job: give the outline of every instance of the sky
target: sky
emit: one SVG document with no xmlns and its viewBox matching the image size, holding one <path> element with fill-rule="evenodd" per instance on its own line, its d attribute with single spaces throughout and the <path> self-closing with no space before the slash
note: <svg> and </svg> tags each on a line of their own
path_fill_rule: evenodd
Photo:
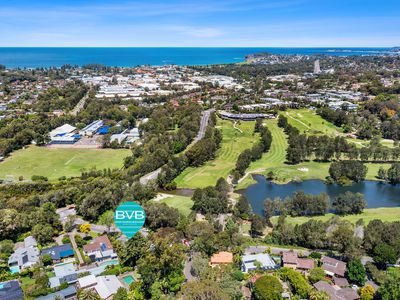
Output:
<svg viewBox="0 0 400 300">
<path fill-rule="evenodd" d="M 276 0 L 208 0 L 196 1 L 160 0 L 126 1 L 116 0 L 0 0 L 0 47 L 38 47 L 42 46 L 61 47 L 221 47 L 385 47 L 400 46 L 400 0 Z"/>
</svg>

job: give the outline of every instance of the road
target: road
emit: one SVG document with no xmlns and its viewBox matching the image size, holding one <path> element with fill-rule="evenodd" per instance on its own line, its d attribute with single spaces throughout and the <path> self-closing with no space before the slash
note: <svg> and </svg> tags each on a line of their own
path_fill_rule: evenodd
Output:
<svg viewBox="0 0 400 300">
<path fill-rule="evenodd" d="M 212 113 L 216 110 L 212 108 L 213 109 L 210 109 L 203 111 L 200 123 L 200 127 L 199 130 L 198 135 L 194 138 L 193 143 L 195 143 L 199 141 L 204 138 L 205 133 L 208 123 L 211 112 Z"/>
<path fill-rule="evenodd" d="M 195 278 L 191 273 L 191 270 L 193 261 L 191 259 L 187 259 L 185 262 L 183 272 L 186 279 L 186 281 L 192 281 L 196 280 L 196 276 Z"/>
<path fill-rule="evenodd" d="M 76 116 L 83 108 L 89 96 L 90 90 L 83 96 L 83 97 L 69 113 L 71 115 Z"/>
<path fill-rule="evenodd" d="M 73 248 L 77 256 L 79 263 L 80 266 L 84 265 L 85 263 L 78 248 L 74 238 L 74 234 L 76 233 L 76 230 L 72 231 L 74 232 L 69 233 L 69 237 Z"/>
<path fill-rule="evenodd" d="M 209 109 L 202 112 L 202 116 L 200 122 L 200 127 L 197 136 L 193 139 L 192 143 L 187 147 L 189 147 L 204 138 L 209 119 L 211 113 L 215 111 L 215 109 Z M 156 180 L 162 169 L 162 167 L 160 167 L 160 168 L 141 177 L 139 181 L 142 185 L 146 185 L 149 181 Z"/>
</svg>

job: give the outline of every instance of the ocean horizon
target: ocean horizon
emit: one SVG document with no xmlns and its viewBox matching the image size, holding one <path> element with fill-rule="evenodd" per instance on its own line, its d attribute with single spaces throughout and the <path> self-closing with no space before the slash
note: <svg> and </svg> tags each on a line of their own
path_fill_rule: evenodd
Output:
<svg viewBox="0 0 400 300">
<path fill-rule="evenodd" d="M 264 47 L 0 47 L 0 64 L 4 65 L 8 68 L 39 68 L 60 67 L 64 65 L 81 66 L 88 64 L 100 64 L 108 66 L 123 67 L 132 67 L 142 65 L 160 66 L 165 65 L 199 65 L 224 64 L 244 62 L 246 55 L 263 52 L 268 52 L 274 54 L 328 55 L 342 56 L 365 55 L 376 55 L 388 53 L 392 48 L 384 47 L 378 48 L 362 47 Z"/>
</svg>

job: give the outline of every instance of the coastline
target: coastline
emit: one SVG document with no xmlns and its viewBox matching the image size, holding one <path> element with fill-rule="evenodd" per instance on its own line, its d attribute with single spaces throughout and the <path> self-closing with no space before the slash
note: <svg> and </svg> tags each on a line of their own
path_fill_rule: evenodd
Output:
<svg viewBox="0 0 400 300">
<path fill-rule="evenodd" d="M 189 66 L 199 66 L 225 64 L 240 63 L 245 63 L 248 55 L 265 52 L 273 54 L 290 55 L 309 55 L 352 56 L 379 55 L 396 55 L 396 52 L 390 52 L 394 48 L 388 47 L 268 47 L 0 47 L 0 63 L 10 69 L 23 68 L 45 68 L 54 67 L 59 68 L 64 65 L 81 66 L 88 64 L 100 64 L 111 67 L 131 67 L 147 65 L 154 66 L 170 65 Z"/>
</svg>

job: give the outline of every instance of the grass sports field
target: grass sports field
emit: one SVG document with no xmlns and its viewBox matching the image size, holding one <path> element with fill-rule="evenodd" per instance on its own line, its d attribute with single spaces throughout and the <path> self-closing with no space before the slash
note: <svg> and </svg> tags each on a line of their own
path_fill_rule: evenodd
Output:
<svg viewBox="0 0 400 300">
<path fill-rule="evenodd" d="M 296 180 L 319 179 L 324 180 L 329 174 L 328 170 L 329 170 L 330 163 L 324 163 L 311 161 L 307 162 L 303 162 L 296 165 L 291 165 L 285 164 L 286 158 L 287 138 L 282 129 L 278 127 L 276 120 L 267 120 L 263 122 L 270 130 L 273 136 L 273 140 L 270 151 L 263 155 L 261 159 L 252 163 L 248 169 L 248 172 L 266 175 L 268 172 L 272 171 L 277 179 L 276 182 L 281 183 L 285 183 L 291 180 Z M 325 130 L 316 123 L 318 123 L 322 126 L 321 120 L 319 116 L 308 117 L 303 120 L 306 121 L 314 120 L 315 124 L 310 127 L 315 128 L 319 128 L 318 131 L 323 130 L 326 132 L 333 132 L 332 130 L 339 132 L 339 129 L 333 125 L 325 121 Z M 390 167 L 390 164 L 375 164 L 370 163 L 366 164 L 368 168 L 367 180 L 375 180 L 379 169 L 382 165 L 386 169 Z M 243 189 L 256 182 L 249 176 L 248 176 L 238 184 L 237 189 Z M 313 112 L 307 112 L 307 114 L 300 113 L 303 117 L 313 114 Z M 290 111 L 290 114 L 292 114 L 297 111 Z M 299 114 L 295 116 L 299 119 Z M 300 129 L 301 123 L 298 128 Z M 301 113 L 303 110 L 299 110 Z M 297 123 L 297 121 L 292 121 Z"/>
<path fill-rule="evenodd" d="M 74 149 L 50 148 L 31 146 L 27 148 L 13 152 L 10 157 L 6 158 L 4 162 L 0 162 L 0 179 L 18 180 L 20 175 L 25 179 L 31 180 L 32 175 L 41 175 L 46 177 L 50 180 L 56 180 L 62 176 L 70 177 L 80 175 L 82 169 L 90 169 L 95 167 L 99 170 L 106 168 L 119 168 L 123 166 L 123 159 L 131 154 L 130 150 L 124 149 L 115 150 L 111 149 Z"/>
<path fill-rule="evenodd" d="M 400 211 L 400 207 L 387 207 L 383 208 L 365 209 L 363 213 L 356 215 L 348 215 L 340 218 L 347 220 L 355 224 L 359 219 L 363 219 L 366 224 L 375 219 L 379 219 L 385 222 L 393 222 L 399 220 Z M 330 213 L 323 216 L 309 217 L 286 217 L 286 221 L 294 225 L 304 223 L 311 219 L 327 221 L 335 215 Z M 279 217 L 274 217 L 271 219 L 272 223 L 276 223 Z"/>
<path fill-rule="evenodd" d="M 193 202 L 190 197 L 174 195 L 171 195 L 171 197 L 167 197 L 161 200 L 159 200 L 160 203 L 164 203 L 171 207 L 178 209 L 179 212 L 184 215 L 187 216 L 191 213 L 191 209 L 193 205 Z"/>
<path fill-rule="evenodd" d="M 252 147 L 258 140 L 258 136 L 254 135 L 253 134 L 255 122 L 242 122 L 236 125 L 235 129 L 233 121 L 218 119 L 217 126 L 222 130 L 223 138 L 220 149 L 218 150 L 216 159 L 207 163 L 199 168 L 193 168 L 191 167 L 184 170 L 175 180 L 179 188 L 201 188 L 212 185 L 215 185 L 216 181 L 221 177 L 226 179 L 231 170 L 234 168 L 237 158 L 242 151 Z"/>
</svg>

